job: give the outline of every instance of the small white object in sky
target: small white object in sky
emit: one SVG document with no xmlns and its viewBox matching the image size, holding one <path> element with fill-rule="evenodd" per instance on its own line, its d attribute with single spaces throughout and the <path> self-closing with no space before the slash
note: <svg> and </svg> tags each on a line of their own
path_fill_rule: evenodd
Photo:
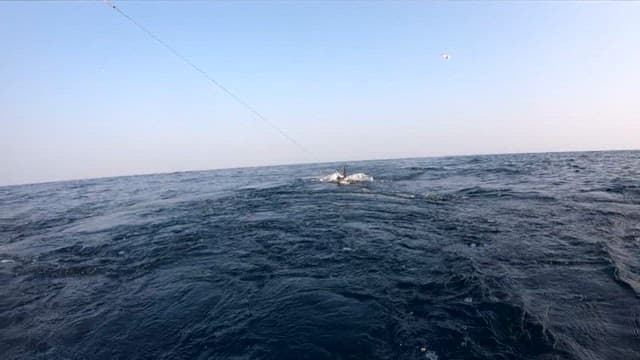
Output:
<svg viewBox="0 0 640 360">
<path fill-rule="evenodd" d="M 450 60 L 451 56 L 451 55 L 446 53 L 442 53 L 441 55 L 442 59 L 446 61 Z"/>
</svg>

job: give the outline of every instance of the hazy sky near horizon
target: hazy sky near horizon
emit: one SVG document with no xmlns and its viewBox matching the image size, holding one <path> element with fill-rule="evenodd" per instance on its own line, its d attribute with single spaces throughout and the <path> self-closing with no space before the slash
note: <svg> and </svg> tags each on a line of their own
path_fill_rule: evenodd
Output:
<svg viewBox="0 0 640 360">
<path fill-rule="evenodd" d="M 0 12 L 0 185 L 104 176 L 285 163 L 464 154 L 640 148 L 640 2 L 614 2 L 317 2 L 115 2 L 118 6 L 250 104 L 314 153 L 312 157 L 302 152 L 102 2 L 90 2 L 1 2 Z M 442 60 L 441 53 L 452 54 L 449 61 Z"/>
</svg>

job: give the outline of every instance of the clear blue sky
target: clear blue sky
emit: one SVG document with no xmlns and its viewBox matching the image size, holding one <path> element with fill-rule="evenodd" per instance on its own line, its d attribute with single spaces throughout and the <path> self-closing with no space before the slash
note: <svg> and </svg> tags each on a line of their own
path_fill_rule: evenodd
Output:
<svg viewBox="0 0 640 360">
<path fill-rule="evenodd" d="M 640 3 L 478 2 L 247 2 L 115 2 L 118 6 L 248 102 L 314 153 L 313 158 L 303 153 L 106 5 L 100 2 L 1 2 L 0 12 L 0 185 L 91 177 L 269 164 L 459 154 L 640 148 Z M 440 58 L 443 51 L 453 56 L 448 62 Z"/>
</svg>

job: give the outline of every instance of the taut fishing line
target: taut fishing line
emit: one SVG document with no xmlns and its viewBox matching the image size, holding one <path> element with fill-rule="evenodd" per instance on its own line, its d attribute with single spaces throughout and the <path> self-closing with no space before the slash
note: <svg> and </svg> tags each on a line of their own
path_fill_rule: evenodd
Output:
<svg viewBox="0 0 640 360">
<path fill-rule="evenodd" d="M 175 49 L 141 24 L 118 7 L 110 0 L 104 0 L 105 4 L 109 6 L 150 37 L 165 48 L 175 56 L 190 67 L 202 75 L 211 83 L 224 92 L 254 115 L 256 117 L 268 125 L 289 141 L 308 155 L 312 156 L 312 153 L 303 146 L 291 136 L 278 126 L 237 95 L 224 86 L 216 80 L 205 71 Z"/>
</svg>

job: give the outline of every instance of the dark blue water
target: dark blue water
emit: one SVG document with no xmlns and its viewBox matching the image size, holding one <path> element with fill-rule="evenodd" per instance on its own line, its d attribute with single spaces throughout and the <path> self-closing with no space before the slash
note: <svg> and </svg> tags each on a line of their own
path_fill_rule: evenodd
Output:
<svg viewBox="0 0 640 360">
<path fill-rule="evenodd" d="M 343 186 L 317 181 L 339 166 L 331 164 L 195 172 L 76 181 L 0 188 L 0 358 L 10 359 L 640 359 L 640 151 L 456 157 L 351 163 L 351 169 L 373 175 L 374 182 Z"/>
</svg>

